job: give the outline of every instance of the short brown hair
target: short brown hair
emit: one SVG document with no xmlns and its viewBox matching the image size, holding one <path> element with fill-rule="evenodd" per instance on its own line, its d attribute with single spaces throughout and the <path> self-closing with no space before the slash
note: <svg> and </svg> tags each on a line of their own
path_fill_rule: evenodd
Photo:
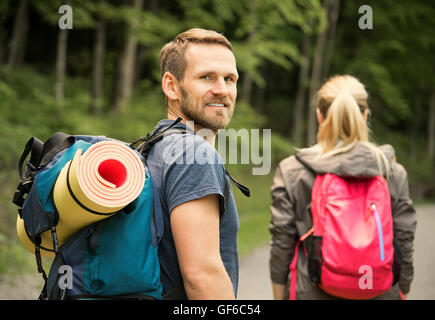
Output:
<svg viewBox="0 0 435 320">
<path fill-rule="evenodd" d="M 232 45 L 231 44 L 226 37 L 212 30 L 207 30 L 198 28 L 194 28 L 177 35 L 174 40 L 166 44 L 160 51 L 160 69 L 162 78 L 165 72 L 169 71 L 179 80 L 183 79 L 186 67 L 186 63 L 184 54 L 189 44 L 193 43 L 210 44 L 219 44 L 224 46 L 233 51 Z"/>
</svg>

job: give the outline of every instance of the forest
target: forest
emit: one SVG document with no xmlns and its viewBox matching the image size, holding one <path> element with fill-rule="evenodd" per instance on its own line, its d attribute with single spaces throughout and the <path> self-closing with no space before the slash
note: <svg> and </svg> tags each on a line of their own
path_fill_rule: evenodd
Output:
<svg viewBox="0 0 435 320">
<path fill-rule="evenodd" d="M 246 200 L 236 195 L 240 202 L 239 212 L 242 226 L 249 230 L 262 230 L 258 233 L 241 231 L 239 239 L 243 244 L 268 240 L 269 191 L 276 164 L 296 149 L 315 144 L 317 127 L 315 116 L 316 92 L 324 81 L 336 74 L 350 74 L 356 77 L 367 87 L 371 115 L 369 122 L 372 139 L 377 144 L 393 144 L 397 159 L 408 171 L 411 195 L 415 201 L 429 201 L 435 199 L 435 6 L 432 1 L 390 0 L 377 1 L 303 0 L 81 0 L 1 0 L 0 5 L 0 149 L 0 274 L 20 264 L 22 252 L 18 245 L 15 232 L 16 208 L 11 202 L 18 181 L 17 162 L 27 140 L 34 135 L 43 141 L 57 131 L 73 134 L 99 134 L 130 142 L 152 130 L 157 121 L 166 117 L 166 105 L 160 82 L 159 53 L 162 46 L 184 30 L 195 27 L 214 30 L 225 35 L 232 43 L 239 73 L 237 105 L 230 127 L 236 129 L 247 128 L 272 129 L 272 170 L 268 176 L 252 176 L 250 164 L 229 165 L 232 174 L 253 189 L 253 199 Z M 67 20 L 61 8 L 64 4 L 71 8 L 71 28 L 60 28 Z M 372 13 L 371 19 L 364 15 Z"/>
</svg>

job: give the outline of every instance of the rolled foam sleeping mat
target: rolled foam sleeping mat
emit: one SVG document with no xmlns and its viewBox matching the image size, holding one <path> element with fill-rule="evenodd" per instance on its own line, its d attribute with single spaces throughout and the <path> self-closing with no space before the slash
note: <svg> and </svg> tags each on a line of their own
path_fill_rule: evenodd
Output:
<svg viewBox="0 0 435 320">
<path fill-rule="evenodd" d="M 83 154 L 81 149 L 77 150 L 72 160 L 66 163 L 59 175 L 54 186 L 53 193 L 54 205 L 59 214 L 59 221 L 56 227 L 59 246 L 78 230 L 92 223 L 109 217 L 119 211 L 132 202 L 140 195 L 145 183 L 145 171 L 142 161 L 134 151 L 122 143 L 114 141 L 102 141 L 92 145 Z M 18 217 L 17 224 L 18 235 L 25 248 L 31 252 L 35 252 L 35 246 L 27 236 L 24 226 L 24 220 Z M 46 257 L 54 256 L 53 252 L 45 250 L 42 248 L 54 249 L 50 230 L 41 234 L 41 256 Z"/>
</svg>

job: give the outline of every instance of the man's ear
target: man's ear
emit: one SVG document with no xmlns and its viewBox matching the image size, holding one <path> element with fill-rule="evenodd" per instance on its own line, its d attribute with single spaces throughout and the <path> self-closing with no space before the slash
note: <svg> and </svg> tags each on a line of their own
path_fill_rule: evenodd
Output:
<svg viewBox="0 0 435 320">
<path fill-rule="evenodd" d="M 179 95 L 179 86 L 178 81 L 175 76 L 168 71 L 163 75 L 162 82 L 162 89 L 166 96 L 167 96 L 168 100 L 178 100 L 179 98 L 178 93 Z"/>
</svg>

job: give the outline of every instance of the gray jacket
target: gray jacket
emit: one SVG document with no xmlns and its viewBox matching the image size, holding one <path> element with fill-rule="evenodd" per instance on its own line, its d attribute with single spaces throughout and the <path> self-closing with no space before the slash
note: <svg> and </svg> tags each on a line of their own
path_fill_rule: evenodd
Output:
<svg viewBox="0 0 435 320">
<path fill-rule="evenodd" d="M 314 174 L 300 163 L 293 155 L 279 162 L 271 189 L 272 202 L 271 209 L 272 216 L 269 228 L 272 235 L 270 258 L 270 268 L 271 280 L 278 284 L 289 284 L 289 266 L 294 254 L 297 239 L 308 231 L 312 226 L 311 214 L 306 210 L 311 200 L 311 191 L 315 178 Z M 376 299 L 399 299 L 399 288 L 404 293 L 408 293 L 413 277 L 413 244 L 416 227 L 416 215 L 409 194 L 407 174 L 403 166 L 395 161 L 394 150 L 390 144 L 379 147 L 392 165 L 388 183 L 391 199 L 394 234 L 402 254 L 403 259 L 400 278 L 398 284 Z M 340 176 L 359 177 L 371 177 L 379 174 L 377 163 L 368 148 L 358 142 L 350 151 L 319 160 L 316 156 L 318 152 L 313 148 L 303 149 L 297 152 L 298 157 L 318 174 L 327 173 L 333 173 Z M 307 259 L 302 249 L 299 255 L 297 266 L 297 299 L 332 299 L 335 297 L 328 295 L 311 282 L 308 274 Z"/>
</svg>

